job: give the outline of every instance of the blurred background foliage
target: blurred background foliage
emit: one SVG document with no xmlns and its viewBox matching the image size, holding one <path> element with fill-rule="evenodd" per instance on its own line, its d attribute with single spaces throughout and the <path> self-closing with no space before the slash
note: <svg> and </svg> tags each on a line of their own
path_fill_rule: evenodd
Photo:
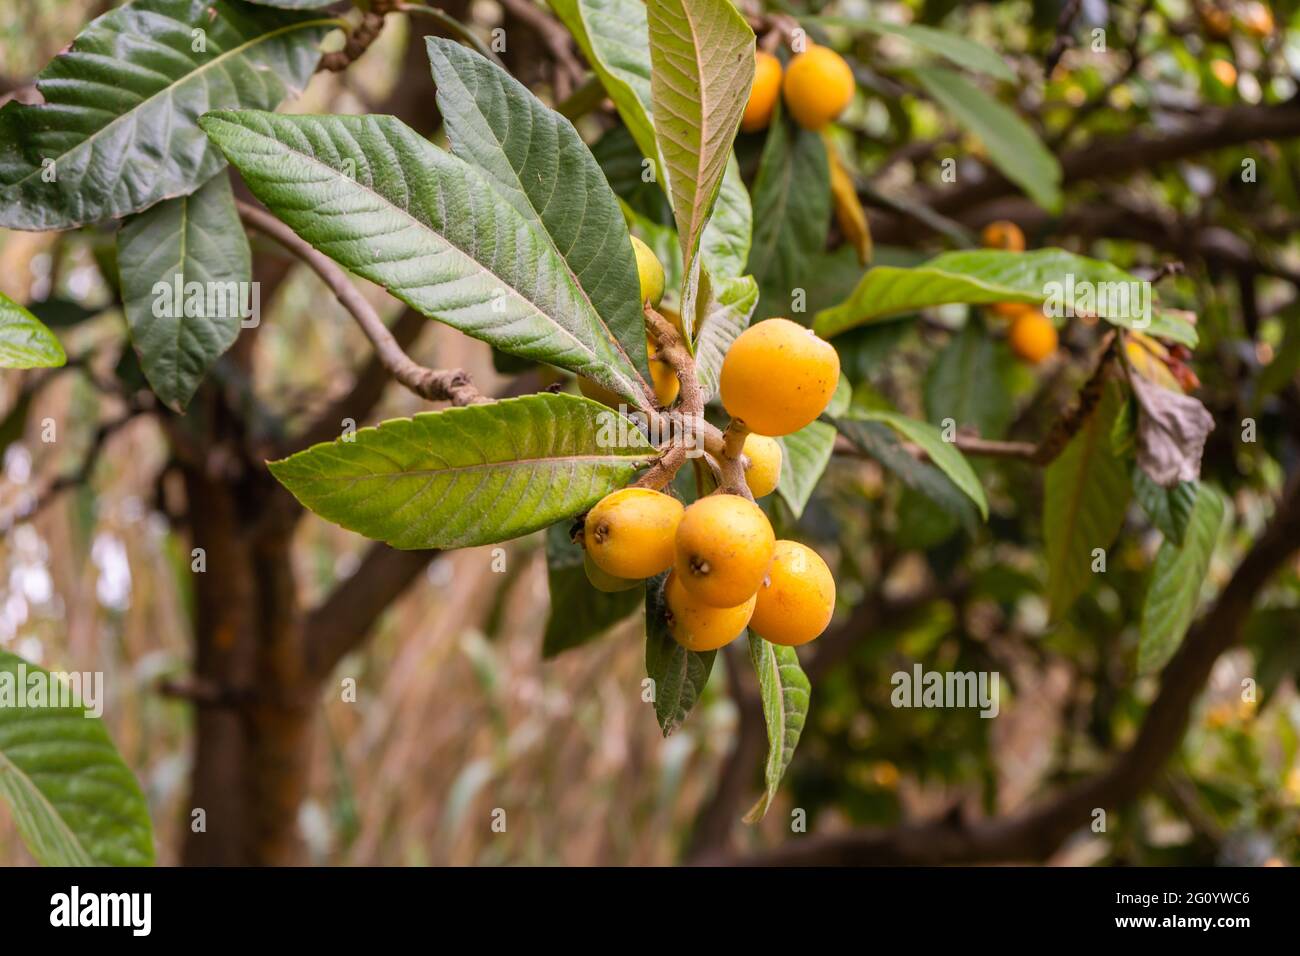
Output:
<svg viewBox="0 0 1300 956">
<path fill-rule="evenodd" d="M 1050 624 L 1044 600 L 1040 473 L 1024 463 L 977 461 L 993 514 L 971 533 L 868 461 L 837 459 L 799 521 L 778 506 L 773 519 L 825 554 L 837 571 L 843 622 L 865 603 L 878 608 L 845 650 L 813 662 L 812 713 L 776 807 L 758 829 L 739 824 L 743 801 L 726 814 L 725 836 L 750 849 L 787 840 L 792 808 L 806 809 L 810 831 L 889 825 L 963 806 L 976 815 L 1004 813 L 1097 768 L 1135 733 L 1155 681 L 1136 676 L 1136 626 L 1158 538 L 1134 509 L 1108 564 L 1065 620 Z M 334 864 L 669 864 L 691 853 L 747 717 L 744 694 L 718 666 L 701 707 L 666 741 L 640 697 L 644 652 L 636 620 L 552 661 L 540 658 L 548 598 L 542 534 L 506 546 L 504 572 L 488 548 L 441 556 L 385 615 L 368 647 L 346 659 L 335 676 L 357 682 L 330 690 L 317 728 L 311 796 L 299 815 L 311 862 Z M 861 89 L 837 133 L 877 230 L 877 261 L 909 262 L 951 246 L 954 238 L 917 227 L 917 206 L 943 188 L 941 158 L 956 158 L 959 184 L 981 175 L 984 147 L 909 83 L 917 49 L 897 37 L 854 29 L 854 17 L 938 25 L 1003 53 L 1018 82 L 991 85 L 1060 156 L 1105 136 L 1143 137 L 1213 108 L 1285 103 L 1296 97 L 1300 36 L 1293 3 L 1272 3 L 1273 31 L 1248 29 L 1256 4 L 1230 4 L 1229 28 L 1188 0 L 1083 2 L 1077 36 L 1104 27 L 1110 53 L 1069 47 L 1049 78 L 1041 75 L 1061 7 L 1054 2 L 833 2 L 773 5 L 851 58 Z M 1298 288 L 1300 284 L 1300 138 L 1200 150 L 1109 180 L 1066 175 L 1064 212 L 1049 216 L 1019 196 L 954 221 L 970 231 L 998 215 L 1024 222 L 1031 246 L 1058 245 L 1142 270 L 1180 259 L 1186 269 L 1161 285 L 1162 298 L 1197 312 L 1201 342 L 1193 365 L 1217 422 L 1203 470 L 1233 504 L 1205 589 L 1213 594 L 1257 535 L 1300 447 Z M 189 707 L 158 691 L 189 668 L 192 601 L 187 538 L 167 521 L 166 446 L 153 420 L 140 419 L 113 436 L 91 475 L 0 542 L 0 645 L 47 667 L 106 672 L 108 727 L 151 799 L 162 864 L 178 861 L 190 747 Z M 1055 863 L 1300 863 L 1300 697 L 1300 566 L 1280 574 L 1249 622 L 1246 644 L 1219 659 L 1184 742 L 1156 788 L 1099 834 L 1084 834 L 1055 854 Z M 954 417 L 989 438 L 1037 438 L 1087 377 L 1097 329 L 1078 321 L 1063 334 L 1063 358 L 1040 372 L 1014 362 L 1001 338 L 961 332 L 982 320 L 963 308 L 857 330 L 836 340 L 857 403 L 888 403 L 915 417 Z M 91 229 L 59 235 L 0 232 L 0 287 L 48 322 L 94 377 L 131 377 L 104 234 Z M 301 423 L 343 391 L 364 341 L 314 276 L 296 264 L 264 310 L 251 383 L 267 421 Z M 104 417 L 103 398 L 82 373 L 65 373 L 30 399 L 22 375 L 0 377 L 0 510 L 20 512 L 43 476 L 76 470 Z M 15 92 L 93 16 L 114 4 L 82 0 L 12 0 L 0 7 L 0 93 Z M 290 111 L 362 113 L 389 99 L 416 23 L 396 14 L 373 47 L 346 74 L 318 74 Z M 1001 715 L 982 721 L 975 710 L 893 708 L 890 675 L 919 661 L 927 670 L 997 670 L 1002 676 Z M 297 529 L 294 554 L 306 606 L 356 570 L 366 543 L 309 515 Z M 486 392 L 498 380 L 487 348 L 431 323 L 411 352 L 422 362 L 470 369 Z M 809 313 L 843 299 L 862 271 L 835 231 L 811 265 Z M 615 180 L 626 145 L 607 110 L 578 123 Z M 483 38 L 505 15 L 494 0 L 474 0 L 465 18 Z M 0 864 L 31 862 L 0 813 Z M 390 388 L 376 419 L 419 410 L 409 393 Z M 742 168 L 752 177 L 763 136 L 737 142 Z M 654 219 L 666 215 L 660 197 L 624 197 Z M 541 68 L 522 76 L 542 98 L 555 101 Z M 757 792 L 758 761 L 739 772 L 745 795 Z M 492 833 L 489 816 L 507 807 L 507 833 Z M 1257 178 L 1242 182 L 1242 157 L 1257 161 Z M 1243 441 L 1238 422 L 1256 420 L 1256 441 Z M 1257 681 L 1256 700 L 1243 700 L 1242 679 Z"/>
</svg>

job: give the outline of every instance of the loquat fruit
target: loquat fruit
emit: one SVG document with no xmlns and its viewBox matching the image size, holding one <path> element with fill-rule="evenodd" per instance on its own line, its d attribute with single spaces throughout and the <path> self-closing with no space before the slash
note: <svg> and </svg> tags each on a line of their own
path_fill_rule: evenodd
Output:
<svg viewBox="0 0 1300 956">
<path fill-rule="evenodd" d="M 665 582 L 665 600 L 670 614 L 669 629 L 674 639 L 689 650 L 700 652 L 717 649 L 731 642 L 746 629 L 755 608 L 756 599 L 753 595 L 735 607 L 716 607 L 702 602 L 683 586 L 681 578 L 674 569 Z"/>
<path fill-rule="evenodd" d="M 745 472 L 746 482 L 751 494 L 756 498 L 765 497 L 773 492 L 779 482 L 783 461 L 782 444 L 773 438 L 750 432 L 746 437 L 743 447 L 743 454 L 749 459 Z"/>
<path fill-rule="evenodd" d="M 662 264 L 648 245 L 635 236 L 631 236 L 637 266 L 641 301 L 644 305 L 647 301 L 653 306 L 658 306 L 665 291 L 665 274 Z"/>
<path fill-rule="evenodd" d="M 1007 320 L 1012 321 L 1024 314 L 1041 314 L 1041 309 L 1032 303 L 1012 302 L 1000 302 L 990 304 L 987 308 L 997 317 Z"/>
<path fill-rule="evenodd" d="M 1238 73 L 1234 64 L 1224 59 L 1216 59 L 1210 62 L 1210 72 L 1221 85 L 1228 88 L 1235 87 L 1238 77 Z"/>
<path fill-rule="evenodd" d="M 786 69 L 783 82 L 784 99 L 791 113 L 800 126 L 812 130 L 820 130 L 839 117 L 852 100 L 855 88 L 855 80 L 849 64 L 834 51 L 824 46 L 809 44 L 805 51 L 793 57 Z"/>
<path fill-rule="evenodd" d="M 1013 353 L 1022 360 L 1031 364 L 1038 364 L 1055 353 L 1058 343 L 1058 334 L 1052 322 L 1040 313 L 1036 312 L 1022 314 L 1013 321 L 1008 332 L 1008 340 Z"/>
<path fill-rule="evenodd" d="M 744 497 L 730 494 L 713 494 L 697 500 L 685 510 L 676 531 L 674 567 L 686 589 L 699 601 L 714 607 L 729 608 L 742 604 L 757 591 L 770 566 L 775 539 L 770 523 L 760 508 Z"/>
<path fill-rule="evenodd" d="M 1019 252 L 1024 251 L 1026 247 L 1025 238 L 1023 232 L 1017 224 L 1008 220 L 997 220 L 985 226 L 981 233 L 981 243 L 985 248 L 1005 250 Z"/>
<path fill-rule="evenodd" d="M 584 546 L 596 566 L 608 574 L 625 579 L 642 579 L 661 573 L 673 564 L 675 536 L 685 508 L 679 500 L 661 492 L 646 488 L 628 487 L 611 493 L 595 505 L 587 515 L 584 528 Z"/>
<path fill-rule="evenodd" d="M 785 318 L 771 318 L 755 324 L 739 335 L 725 355 L 720 374 L 720 392 L 723 405 L 731 416 L 744 422 L 751 431 L 768 436 L 782 436 L 798 430 L 817 418 L 827 407 L 838 385 L 840 366 L 838 355 L 833 347 L 809 330 Z"/>
<path fill-rule="evenodd" d="M 755 632 L 771 643 L 793 646 L 805 644 L 820 636 L 830 623 L 835 603 L 835 584 L 830 571 L 823 559 L 811 548 L 794 541 L 780 540 L 775 543 L 772 561 L 768 574 L 758 590 L 755 609 L 751 624 Z"/>
<path fill-rule="evenodd" d="M 1272 12 L 1267 5 L 1257 0 L 1253 0 L 1246 4 L 1240 15 L 1241 24 L 1248 33 L 1259 39 L 1266 38 L 1274 32 L 1275 24 Z"/>
<path fill-rule="evenodd" d="M 671 406 L 678 396 L 680 389 L 680 382 L 675 372 L 669 363 L 656 358 L 652 349 L 649 363 L 654 391 L 659 405 L 664 408 Z"/>
<path fill-rule="evenodd" d="M 773 55 L 761 50 L 755 50 L 755 74 L 749 97 L 741 119 L 741 129 L 745 132 L 754 132 L 764 129 L 769 125 L 780 89 L 782 76 L 782 68 L 779 59 Z"/>
<path fill-rule="evenodd" d="M 621 592 L 641 585 L 641 581 L 637 579 L 623 578 L 612 575 L 601 569 L 594 561 L 590 551 L 585 551 L 584 556 L 584 570 L 589 583 L 597 590 L 608 593 Z"/>
</svg>

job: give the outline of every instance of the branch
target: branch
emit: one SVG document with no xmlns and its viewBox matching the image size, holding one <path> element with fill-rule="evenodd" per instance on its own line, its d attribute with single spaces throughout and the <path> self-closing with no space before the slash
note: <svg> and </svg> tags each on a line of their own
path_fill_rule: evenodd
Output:
<svg viewBox="0 0 1300 956">
<path fill-rule="evenodd" d="M 1050 78 L 1065 51 L 1073 42 L 1070 30 L 1073 22 L 1079 11 L 1081 0 L 1065 0 L 1058 19 L 1055 38 L 1046 58 L 1044 69 L 1045 77 Z"/>
<path fill-rule="evenodd" d="M 348 36 L 343 49 L 323 54 L 317 66 L 317 71 L 341 72 L 363 55 L 382 32 L 386 14 L 397 8 L 398 4 L 393 0 L 371 0 L 370 9 L 365 12 L 360 23 Z"/>
<path fill-rule="evenodd" d="M 396 380 L 420 397 L 433 401 L 450 401 L 457 406 L 488 401 L 473 385 L 465 370 L 434 370 L 419 365 L 407 355 L 374 309 L 337 264 L 303 240 L 287 226 L 268 212 L 241 201 L 237 201 L 240 217 L 246 225 L 275 240 L 313 269 L 352 316 L 372 343 L 379 359 Z"/>
<path fill-rule="evenodd" d="M 1295 474 L 1265 531 L 1250 549 L 1217 599 L 1187 634 L 1180 648 L 1162 672 L 1160 688 L 1132 745 L 1115 759 L 1109 768 L 1076 784 L 1034 808 L 1012 816 L 967 822 L 954 814 L 885 831 L 877 830 L 801 838 L 756 856 L 723 862 L 769 865 L 951 864 L 1043 860 L 1057 850 L 1070 835 L 1088 826 L 1094 808 L 1116 809 L 1129 803 L 1158 780 L 1162 769 L 1183 739 L 1193 702 L 1207 681 L 1216 659 L 1237 642 L 1257 597 L 1274 573 L 1300 552 L 1300 476 Z"/>
</svg>

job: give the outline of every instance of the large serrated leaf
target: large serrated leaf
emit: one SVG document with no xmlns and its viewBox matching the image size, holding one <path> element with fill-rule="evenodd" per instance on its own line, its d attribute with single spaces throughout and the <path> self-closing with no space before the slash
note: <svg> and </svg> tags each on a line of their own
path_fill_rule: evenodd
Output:
<svg viewBox="0 0 1300 956">
<path fill-rule="evenodd" d="M 1134 289 L 1129 283 L 1142 283 L 1137 278 L 1110 263 L 1051 248 L 1021 253 L 998 250 L 977 250 L 946 253 L 913 268 L 880 265 L 869 270 L 844 302 L 816 314 L 813 329 L 826 338 L 863 324 L 910 314 L 925 308 L 954 303 L 987 304 L 998 302 L 1022 302 L 1040 305 L 1059 297 L 1063 307 L 1071 278 L 1079 293 L 1085 288 L 1116 288 L 1112 282 Z M 1194 347 L 1197 340 L 1194 326 L 1151 302 L 1152 315 L 1144 318 L 1131 298 L 1127 302 L 1104 302 L 1097 315 L 1118 326 L 1144 329 L 1147 334 L 1167 338 Z"/>
<path fill-rule="evenodd" d="M 753 191 L 755 229 L 748 267 L 759 282 L 760 296 L 756 317 L 760 319 L 789 314 L 792 293 L 796 287 L 806 288 L 816 280 L 809 263 L 824 247 L 831 214 L 831 199 L 828 161 L 824 142 L 818 133 L 792 126 L 782 118 L 779 106 L 768 131 Z"/>
<path fill-rule="evenodd" d="M 545 393 L 388 421 L 269 464 L 272 473 L 309 510 L 346 528 L 401 549 L 454 548 L 488 544 L 518 537 L 579 513 L 624 484 L 651 458 L 654 451 L 636 427 L 599 403 L 572 395 Z"/>
<path fill-rule="evenodd" d="M 768 755 L 764 767 L 765 792 L 744 817 L 747 823 L 756 823 L 764 817 L 791 761 L 806 720 L 810 704 L 811 684 L 801 668 L 794 648 L 770 643 L 751 631 L 748 635 L 750 656 L 758 676 L 760 694 L 769 743 Z"/>
<path fill-rule="evenodd" d="M 66 361 L 66 355 L 60 342 L 50 330 L 29 311 L 0 292 L 0 368 L 30 369 L 62 366 Z"/>
<path fill-rule="evenodd" d="M 800 517 L 828 464 L 832 456 L 836 435 L 836 428 L 824 422 L 815 421 L 801 429 L 778 439 L 783 449 L 782 466 L 777 491 L 796 518 Z"/>
<path fill-rule="evenodd" d="M 1139 673 L 1152 673 L 1162 668 L 1179 646 L 1192 620 L 1224 517 L 1225 505 L 1223 497 L 1213 486 L 1201 485 L 1197 493 L 1183 543 L 1179 545 L 1170 540 L 1165 541 L 1157 554 L 1142 614 L 1138 658 Z"/>
<path fill-rule="evenodd" d="M 988 513 L 987 499 L 978 477 L 969 463 L 953 443 L 945 441 L 940 430 L 933 425 L 886 410 L 865 409 L 854 412 L 854 417 L 869 421 L 876 421 L 887 425 L 904 437 L 917 444 L 937 467 L 964 493 L 974 502 L 983 518 L 987 519 Z"/>
<path fill-rule="evenodd" d="M 546 530 L 546 550 L 550 609 L 543 641 L 543 657 L 550 658 L 566 650 L 583 645 L 607 632 L 611 627 L 628 617 L 644 604 L 644 589 L 638 586 L 624 591 L 610 593 L 597 590 L 588 580 L 584 567 L 583 549 L 570 539 L 570 522 L 559 522 Z"/>
<path fill-rule="evenodd" d="M 238 168 L 254 194 L 310 244 L 352 271 L 375 282 L 412 307 L 516 356 L 561 366 L 596 381 L 636 405 L 645 401 L 644 384 L 626 353 L 619 348 L 535 215 L 526 215 L 496 189 L 487 174 L 433 145 L 392 116 L 284 116 L 261 112 L 221 112 L 203 117 L 202 126 Z"/>
<path fill-rule="evenodd" d="M 1131 491 L 1127 463 L 1115 454 L 1110 438 L 1112 426 L 1124 400 L 1118 385 L 1108 384 L 1099 404 L 1060 455 L 1046 470 L 1043 520 L 1048 572 L 1048 599 L 1054 619 L 1064 614 L 1092 579 L 1093 551 L 1110 547 L 1123 523 Z"/>
<path fill-rule="evenodd" d="M 32 106 L 12 101 L 0 110 L 0 226 L 32 230 L 64 229 L 139 212 L 164 199 L 188 194 L 223 168 L 224 160 L 196 125 L 199 117 L 211 109 L 239 107 L 271 109 L 308 81 L 319 59 L 319 41 L 341 21 L 321 15 L 295 13 L 223 0 L 137 0 L 96 18 L 76 39 L 69 51 L 55 58 L 36 79 L 45 104 Z"/>
<path fill-rule="evenodd" d="M 228 177 L 223 171 L 190 195 L 165 201 L 125 221 L 118 235 L 117 260 L 130 337 L 152 390 L 165 404 L 182 411 L 210 367 L 236 341 L 246 304 L 243 292 L 251 287 L 251 251 L 235 205 Z M 197 283 L 198 297 L 189 294 L 189 283 Z"/>
<path fill-rule="evenodd" d="M 648 377 L 645 332 L 634 253 L 616 198 L 590 151 L 569 121 L 544 105 L 521 84 L 495 64 L 449 40 L 431 37 L 426 39 L 440 109 L 453 153 L 485 173 L 499 192 L 526 218 L 535 221 L 592 311 L 638 371 Z"/>
<path fill-rule="evenodd" d="M 982 141 L 992 163 L 1046 210 L 1054 212 L 1060 209 L 1062 171 L 1059 163 L 1026 122 L 1015 112 L 973 84 L 960 74 L 942 67 L 922 67 L 914 70 L 914 76 L 928 95 Z"/>
<path fill-rule="evenodd" d="M 71 698 L 54 701 L 53 694 L 62 694 L 50 673 L 0 649 L 0 797 L 9 805 L 12 817 L 24 844 L 41 864 L 53 866 L 115 866 L 150 865 L 155 857 L 148 806 L 137 782 L 117 752 L 101 720 L 87 714 L 85 706 L 52 706 L 56 703 L 79 703 Z"/>
<path fill-rule="evenodd" d="M 1182 546 L 1198 495 L 1199 482 L 1180 482 L 1172 488 L 1163 488 L 1154 481 L 1135 463 L 1131 470 L 1134 496 L 1157 529 L 1176 546 Z"/>
<path fill-rule="evenodd" d="M 669 736 L 686 718 L 701 696 L 708 681 L 716 657 L 717 651 L 698 652 L 688 650 L 673 640 L 667 624 L 664 585 L 667 577 L 666 573 L 648 580 L 646 584 L 646 664 L 648 677 L 654 682 L 654 703 L 657 719 L 665 737 Z"/>
<path fill-rule="evenodd" d="M 689 339 L 694 339 L 697 262 L 701 240 L 730 159 L 732 146 L 753 79 L 755 36 L 731 0 L 651 0 L 647 5 L 654 124 L 659 152 L 663 158 L 683 256 L 682 323 Z"/>
</svg>

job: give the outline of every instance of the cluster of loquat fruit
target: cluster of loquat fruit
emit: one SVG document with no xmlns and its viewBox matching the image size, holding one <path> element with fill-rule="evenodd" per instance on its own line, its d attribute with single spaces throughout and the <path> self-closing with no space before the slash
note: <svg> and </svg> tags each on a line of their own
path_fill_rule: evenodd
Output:
<svg viewBox="0 0 1300 956">
<path fill-rule="evenodd" d="M 764 129 L 769 125 L 779 91 L 783 93 L 786 107 L 799 125 L 809 130 L 821 130 L 838 118 L 854 97 L 855 82 L 852 70 L 846 61 L 831 49 L 809 42 L 805 49 L 794 56 L 784 70 L 776 55 L 760 50 L 755 51 L 755 73 L 750 95 L 741 120 L 741 130 L 748 133 Z"/>
<path fill-rule="evenodd" d="M 749 496 L 719 490 L 686 506 L 674 496 L 648 487 L 630 486 L 608 494 L 586 514 L 581 534 L 587 578 L 596 589 L 607 592 L 628 590 L 668 570 L 664 593 L 670 633 L 685 648 L 699 652 L 720 648 L 751 627 L 769 642 L 793 646 L 813 641 L 829 626 L 835 603 L 835 582 L 824 560 L 812 549 L 796 541 L 777 540 L 767 516 Z M 721 402 L 729 415 L 746 429 L 742 451 L 746 489 L 754 499 L 771 494 L 778 485 L 784 455 L 776 437 L 796 432 L 817 418 L 829 404 L 839 382 L 839 358 L 833 347 L 804 327 L 781 317 L 758 322 L 738 336 L 726 353 L 720 372 Z M 655 307 L 664 290 L 663 268 L 651 250 L 633 236 L 643 301 Z M 651 362 L 657 399 L 667 408 L 679 389 L 665 390 L 653 365 L 663 365 L 662 374 L 678 387 L 674 369 L 656 357 L 651 340 Z M 579 383 L 585 395 L 602 400 L 589 383 Z"/>
<path fill-rule="evenodd" d="M 1008 342 L 1012 351 L 1019 359 L 1030 364 L 1039 364 L 1057 352 L 1058 334 L 1052 321 L 1044 315 L 1040 307 L 1031 303 L 999 302 L 989 307 L 994 315 L 1009 321 Z M 981 233 L 981 241 L 985 248 L 1022 252 L 1026 249 L 1024 234 L 1015 223 L 1003 219 L 988 224 Z"/>
</svg>

